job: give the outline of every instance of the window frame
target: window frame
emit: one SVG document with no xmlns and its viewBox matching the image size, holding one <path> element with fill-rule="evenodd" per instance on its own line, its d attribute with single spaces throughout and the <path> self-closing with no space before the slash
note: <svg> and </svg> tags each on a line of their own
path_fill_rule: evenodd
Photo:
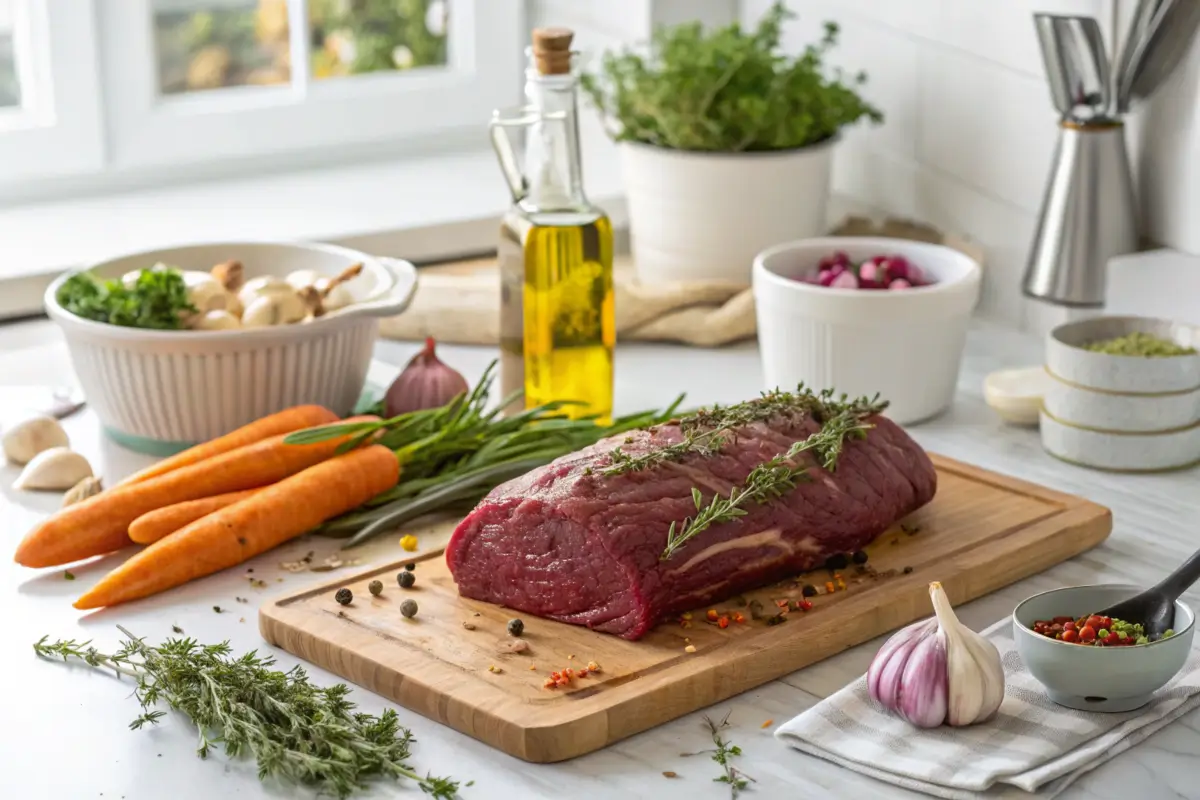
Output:
<svg viewBox="0 0 1200 800">
<path fill-rule="evenodd" d="M 290 0 L 292 82 L 288 85 L 239 87 L 176 95 L 159 94 L 151 0 L 123 0 L 101 5 L 98 23 L 106 98 L 109 168 L 116 171 L 202 164 L 341 147 L 362 146 L 445 133 L 483 125 L 493 107 L 513 102 L 520 94 L 523 15 L 506 2 L 494 0 L 450 0 L 448 66 L 316 80 L 310 80 L 308 37 L 294 32 L 307 29 L 307 0 Z"/>
<path fill-rule="evenodd" d="M 105 147 L 102 119 L 94 0 L 16 0 L 14 11 L 14 39 L 21 93 L 21 105 L 0 112 L 0 172 L 5 182 L 29 181 L 96 170 L 103 166 Z"/>
</svg>

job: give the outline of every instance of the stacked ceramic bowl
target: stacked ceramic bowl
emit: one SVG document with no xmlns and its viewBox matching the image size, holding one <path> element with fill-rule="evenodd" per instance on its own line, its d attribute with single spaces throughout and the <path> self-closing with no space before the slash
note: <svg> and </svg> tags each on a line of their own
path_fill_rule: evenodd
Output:
<svg viewBox="0 0 1200 800">
<path fill-rule="evenodd" d="M 1059 326 L 1049 334 L 1046 345 L 1046 370 L 1050 377 L 1043 400 L 1040 423 L 1043 446 L 1049 453 L 1064 460 L 1090 467 L 1125 472 L 1151 472 L 1182 468 L 1200 463 L 1200 352 L 1200 328 L 1141 317 L 1100 317 Z M 1131 342 L 1143 347 L 1128 347 Z"/>
</svg>

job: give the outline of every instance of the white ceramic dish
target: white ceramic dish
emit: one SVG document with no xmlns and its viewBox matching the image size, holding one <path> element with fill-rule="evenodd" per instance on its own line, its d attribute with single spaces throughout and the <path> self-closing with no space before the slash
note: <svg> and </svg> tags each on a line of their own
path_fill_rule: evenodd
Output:
<svg viewBox="0 0 1200 800">
<path fill-rule="evenodd" d="M 954 395 L 970 315 L 979 297 L 981 267 L 970 257 L 949 247 L 907 240 L 878 237 L 822 237 L 778 245 L 759 254 L 754 261 L 753 282 L 760 346 L 767 388 L 791 388 L 802 382 L 815 389 L 833 388 L 854 396 L 879 394 L 890 403 L 887 415 L 902 425 L 934 417 L 950 405 Z M 798 277 L 815 276 L 821 258 L 841 249 L 856 263 L 878 254 L 901 254 L 937 282 L 929 286 L 902 291 L 837 289 L 801 282 Z"/>
<path fill-rule="evenodd" d="M 1189 392 L 1154 395 L 1138 395 L 1101 392 L 1066 383 L 1043 371 L 1048 380 L 1043 401 L 1046 411 L 1055 418 L 1077 426 L 1118 433 L 1148 433 L 1169 431 L 1191 427 L 1200 421 L 1200 389 Z"/>
<path fill-rule="evenodd" d="M 997 371 L 986 376 L 984 383 L 984 394 L 986 402 L 1005 421 L 1013 425 L 1034 426 L 1038 424 L 1044 397 L 1052 380 L 1044 368 L 1040 366 Z"/>
<path fill-rule="evenodd" d="M 1187 346 L 1200 347 L 1200 330 L 1194 327 L 1152 318 L 1111 316 L 1090 318 L 1058 326 L 1049 333 L 1046 340 L 1046 366 L 1053 376 L 1073 385 L 1102 391 L 1143 395 L 1193 391 L 1200 388 L 1200 354 L 1148 358 L 1105 354 L 1083 349 L 1087 344 L 1136 332 L 1151 334 Z"/>
<path fill-rule="evenodd" d="M 1187 467 L 1200 462 L 1200 425 L 1176 431 L 1153 433 L 1116 433 L 1073 426 L 1053 417 L 1043 410 L 1040 421 L 1041 440 L 1045 450 L 1058 458 L 1078 465 L 1119 472 L 1155 472 Z"/>
<path fill-rule="evenodd" d="M 54 281 L 44 296 L 48 315 L 62 328 L 81 387 L 107 431 L 116 441 L 143 452 L 164 453 L 218 436 L 265 415 L 293 405 L 315 402 L 339 413 L 348 413 L 359 399 L 367 374 L 380 318 L 401 313 L 410 301 L 417 283 L 416 268 L 404 260 L 375 258 L 347 248 L 316 243 L 228 242 L 166 248 L 109 259 L 90 266 L 99 277 L 111 278 L 161 262 L 184 269 L 205 270 L 230 258 L 243 262 L 248 278 L 264 275 L 283 277 L 294 270 L 309 269 L 331 276 L 356 262 L 364 264 L 363 274 L 346 284 L 356 303 L 308 323 L 261 328 L 219 331 L 157 331 L 114 326 L 82 319 L 63 310 L 55 297 L 67 274 Z"/>
</svg>

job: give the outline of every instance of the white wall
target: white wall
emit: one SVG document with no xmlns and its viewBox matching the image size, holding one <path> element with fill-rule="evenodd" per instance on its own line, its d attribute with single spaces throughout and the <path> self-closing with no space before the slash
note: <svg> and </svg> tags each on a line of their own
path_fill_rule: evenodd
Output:
<svg viewBox="0 0 1200 800">
<path fill-rule="evenodd" d="M 1019 290 L 1022 273 L 1058 131 L 1032 21 L 1034 10 L 1094 15 L 1111 38 L 1113 0 L 789 0 L 799 17 L 788 30 L 788 44 L 795 50 L 816 39 L 825 19 L 839 22 L 843 33 L 833 62 L 851 70 L 865 69 L 871 78 L 864 93 L 888 115 L 884 126 L 853 130 L 837 156 L 834 188 L 883 211 L 910 216 L 976 239 L 988 250 L 982 312 L 1011 324 L 1024 323 L 1026 303 Z M 741 13 L 744 24 L 751 24 L 771 5 L 770 0 L 744 0 Z"/>
</svg>

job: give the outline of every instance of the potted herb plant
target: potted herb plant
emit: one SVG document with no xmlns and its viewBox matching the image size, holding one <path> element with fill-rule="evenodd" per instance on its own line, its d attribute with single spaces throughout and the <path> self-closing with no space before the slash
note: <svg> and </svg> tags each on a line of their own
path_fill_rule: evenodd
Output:
<svg viewBox="0 0 1200 800">
<path fill-rule="evenodd" d="M 823 38 L 794 57 L 781 51 L 782 24 L 792 16 L 782 2 L 776 2 L 752 31 L 735 24 L 706 32 L 698 22 L 657 30 L 646 49 L 606 52 L 598 71 L 583 76 L 582 85 L 620 147 L 624 186 L 631 220 L 634 262 L 642 282 L 725 280 L 749 284 L 753 256 L 770 245 L 825 233 L 832 155 L 842 128 L 866 118 L 880 123 L 884 115 L 856 92 L 867 76 L 846 77 L 825 67 L 824 59 L 837 42 L 838 26 L 826 22 Z"/>
</svg>

